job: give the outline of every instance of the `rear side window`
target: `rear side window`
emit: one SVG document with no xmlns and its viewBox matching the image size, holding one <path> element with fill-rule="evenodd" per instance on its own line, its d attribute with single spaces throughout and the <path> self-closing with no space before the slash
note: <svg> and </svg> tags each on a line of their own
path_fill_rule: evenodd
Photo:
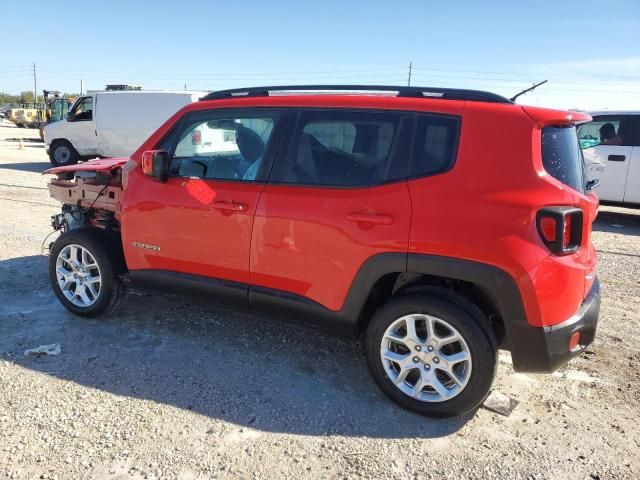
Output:
<svg viewBox="0 0 640 480">
<path fill-rule="evenodd" d="M 414 152 L 412 161 L 411 176 L 425 176 L 445 171 L 451 168 L 455 160 L 457 149 L 459 133 L 459 122 L 458 118 L 426 115 L 418 115 L 418 119 Z"/>
<path fill-rule="evenodd" d="M 343 187 L 373 185 L 405 176 L 406 171 L 398 172 L 393 160 L 399 157 L 400 150 L 406 150 L 406 138 L 404 132 L 409 133 L 409 124 L 403 121 L 403 115 L 396 113 L 331 110 L 323 111 L 302 111 L 292 133 L 290 145 L 283 161 L 278 162 L 270 180 L 276 183 Z M 403 160 L 406 167 L 407 158 L 405 153 Z M 400 136 L 405 141 L 399 142 Z"/>
<path fill-rule="evenodd" d="M 584 192 L 583 161 L 582 153 L 580 149 L 575 127 L 545 127 L 542 131 L 542 155 L 543 165 L 547 173 L 561 182 L 580 192 Z"/>
</svg>

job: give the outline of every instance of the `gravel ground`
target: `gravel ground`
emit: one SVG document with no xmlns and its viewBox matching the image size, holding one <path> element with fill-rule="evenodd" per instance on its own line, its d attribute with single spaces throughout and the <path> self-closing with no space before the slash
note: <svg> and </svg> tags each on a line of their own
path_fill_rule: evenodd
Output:
<svg viewBox="0 0 640 480">
<path fill-rule="evenodd" d="M 508 353 L 501 353 L 495 388 L 520 402 L 508 418 L 483 409 L 462 419 L 429 420 L 395 408 L 377 389 L 367 373 L 361 345 L 262 317 L 155 295 L 130 295 L 120 310 L 105 320 L 85 320 L 70 315 L 55 299 L 49 288 L 41 245 L 49 230 L 49 216 L 57 212 L 58 204 L 49 198 L 41 172 L 49 165 L 36 131 L 16 128 L 5 122 L 0 125 L 0 478 L 114 479 L 131 478 L 434 478 L 619 479 L 640 477 L 640 349 L 637 341 L 640 324 L 640 210 L 602 207 L 593 237 L 599 251 L 599 273 L 604 294 L 597 340 L 586 352 L 553 375 L 514 374 Z M 61 354 L 42 358 L 24 357 L 24 350 L 52 342 L 61 344 Z M 21 150 L 17 137 L 29 137 Z"/>
</svg>

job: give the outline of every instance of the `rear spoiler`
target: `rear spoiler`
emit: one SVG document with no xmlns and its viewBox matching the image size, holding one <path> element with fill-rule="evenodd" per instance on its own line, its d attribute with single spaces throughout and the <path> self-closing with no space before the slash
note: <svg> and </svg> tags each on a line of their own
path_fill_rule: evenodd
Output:
<svg viewBox="0 0 640 480">
<path fill-rule="evenodd" d="M 573 125 L 588 122 L 592 120 L 591 116 L 583 112 L 559 110 L 528 106 L 522 106 L 523 110 L 532 121 L 541 128 L 548 126 L 567 125 Z"/>
</svg>

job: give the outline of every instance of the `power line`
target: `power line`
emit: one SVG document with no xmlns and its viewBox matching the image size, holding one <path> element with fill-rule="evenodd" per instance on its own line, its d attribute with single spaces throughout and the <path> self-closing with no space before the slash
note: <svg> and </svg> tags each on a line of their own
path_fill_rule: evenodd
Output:
<svg viewBox="0 0 640 480">
<path fill-rule="evenodd" d="M 586 77 L 608 79 L 608 78 L 631 79 L 640 80 L 640 76 L 616 75 L 596 75 L 579 73 L 581 74 L 557 74 L 545 72 L 515 72 L 493 71 L 466 70 L 454 69 L 448 69 L 428 67 L 414 67 L 415 70 L 424 70 L 450 72 L 467 73 L 486 74 L 509 75 L 530 77 L 535 76 L 555 76 L 577 78 L 582 78 Z"/>
<path fill-rule="evenodd" d="M 383 71 L 390 72 L 399 72 L 404 69 L 400 67 L 387 67 L 385 68 L 349 69 L 314 71 L 282 72 L 263 72 L 259 73 L 255 72 L 250 73 L 246 72 L 184 72 L 172 72 L 173 76 L 212 77 L 219 77 L 223 78 L 232 77 L 250 77 L 295 76 L 306 76 L 323 74 L 346 73 L 383 72 Z M 54 68 L 45 67 L 41 70 L 59 73 L 80 72 L 92 72 L 95 74 L 109 74 L 126 75 L 149 76 L 158 76 L 162 77 L 166 76 L 166 72 L 148 72 L 130 71 L 104 70 L 69 68 L 62 71 Z"/>
</svg>

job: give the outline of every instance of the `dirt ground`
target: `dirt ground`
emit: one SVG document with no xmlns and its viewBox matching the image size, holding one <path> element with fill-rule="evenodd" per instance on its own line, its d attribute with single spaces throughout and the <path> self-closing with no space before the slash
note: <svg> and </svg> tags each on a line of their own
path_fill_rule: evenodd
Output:
<svg viewBox="0 0 640 480">
<path fill-rule="evenodd" d="M 601 207 L 593 238 L 599 251 L 599 275 L 604 296 L 596 341 L 586 352 L 553 375 L 514 374 L 508 353 L 501 353 L 495 388 L 520 402 L 508 418 L 484 409 L 461 419 L 429 420 L 398 409 L 380 393 L 369 376 L 360 344 L 258 316 L 152 295 L 129 295 L 123 307 L 106 320 L 87 320 L 72 316 L 57 302 L 49 287 L 43 242 L 50 231 L 50 218 L 59 208 L 46 191 L 47 176 L 39 174 L 49 166 L 43 144 L 35 141 L 38 132 L 14 127 L 5 122 L 0 124 L 0 478 L 112 479 L 121 478 L 328 478 L 399 478 L 620 479 L 640 477 L 640 210 Z M 60 355 L 42 358 L 24 357 L 24 350 L 52 342 L 61 344 Z M 27 138 L 20 149 L 19 137 Z"/>
</svg>

